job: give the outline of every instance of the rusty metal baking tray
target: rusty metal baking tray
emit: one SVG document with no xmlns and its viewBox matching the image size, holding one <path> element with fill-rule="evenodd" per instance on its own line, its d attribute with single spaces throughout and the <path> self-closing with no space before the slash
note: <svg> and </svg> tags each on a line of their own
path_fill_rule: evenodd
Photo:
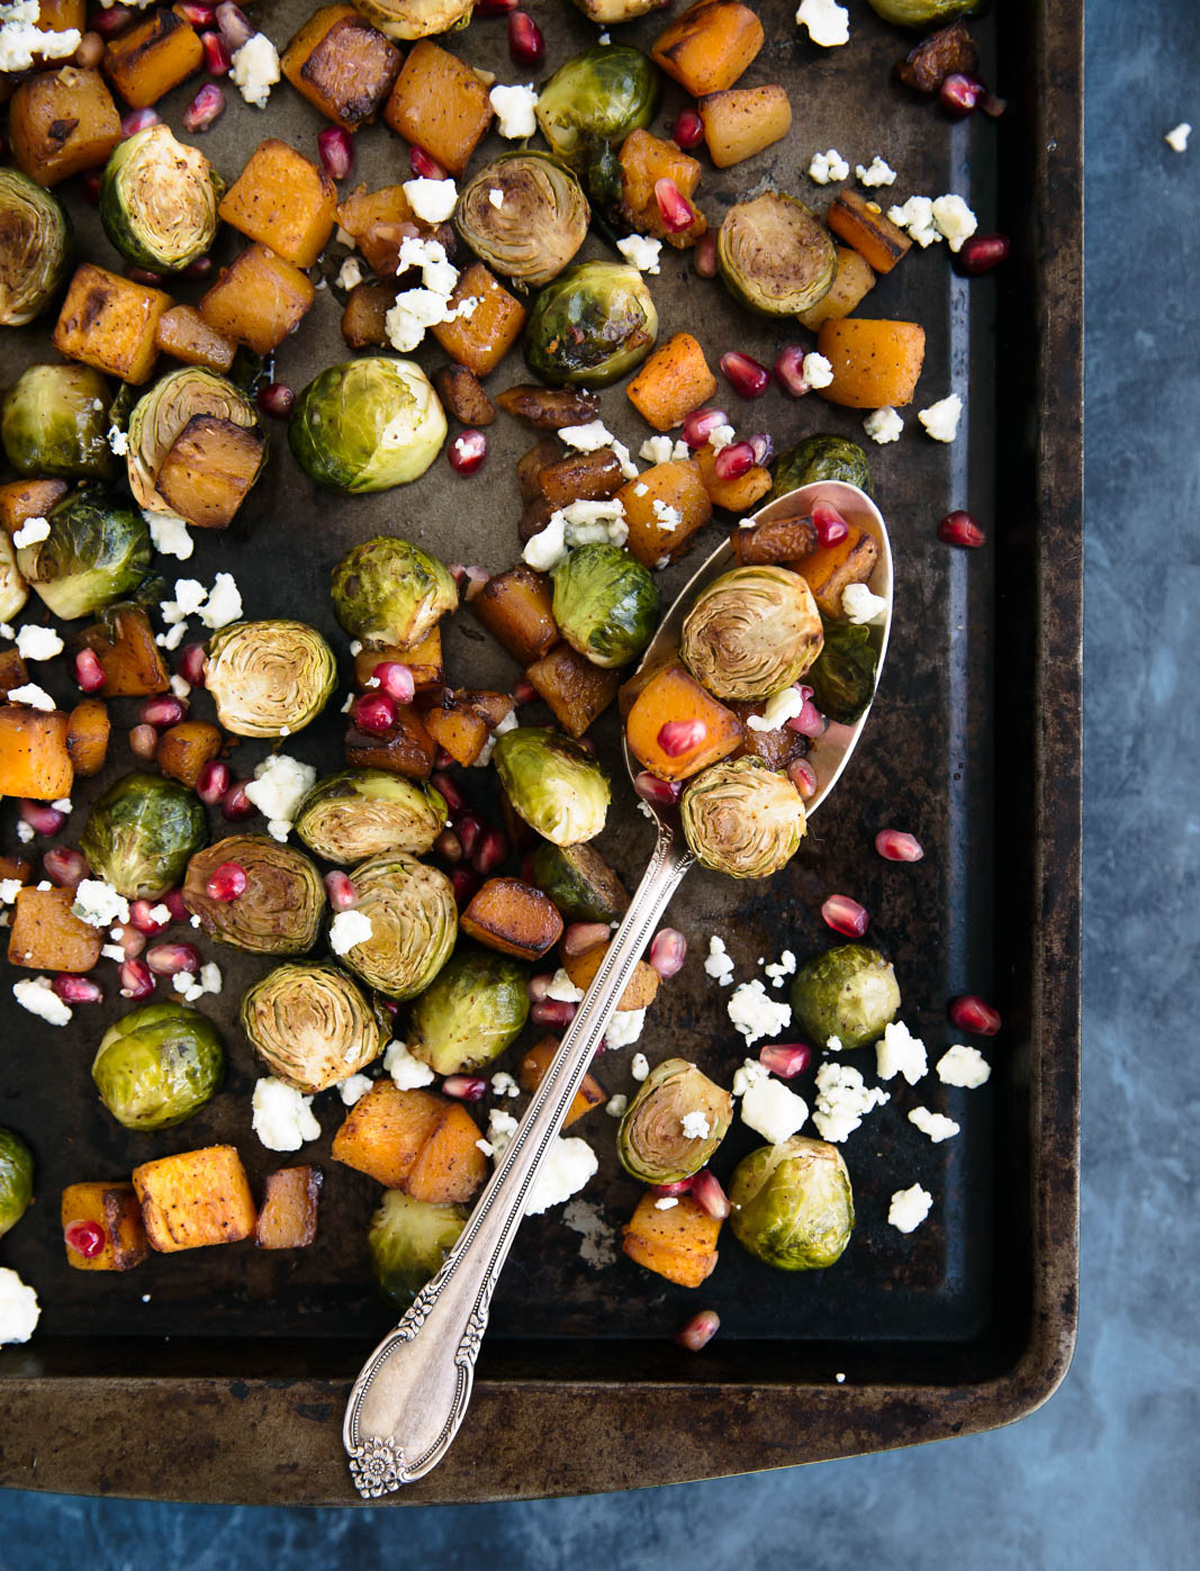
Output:
<svg viewBox="0 0 1200 1571">
<path fill-rule="evenodd" d="M 762 183 L 805 192 L 810 154 L 835 145 L 855 163 L 880 151 L 900 173 L 896 193 L 961 191 L 984 222 L 1013 235 L 1013 258 L 993 277 L 969 282 L 953 273 L 944 249 L 912 254 L 871 296 L 871 314 L 921 320 L 930 342 L 917 408 L 956 388 L 969 394 L 960 438 L 946 449 L 917 430 L 870 456 L 897 558 L 896 634 L 875 712 L 851 772 L 783 876 L 745 887 L 697 872 L 672 909 L 693 953 L 651 1014 L 646 1044 L 652 1057 L 670 1047 L 727 1076 L 739 1057 L 718 990 L 700 968 L 708 934 L 725 934 L 743 977 L 787 944 L 803 955 L 822 944 L 819 904 L 834 889 L 857 895 L 898 968 L 910 1021 L 938 1051 L 950 1040 L 943 1000 L 967 987 L 995 997 L 1006 1021 L 983 1092 L 902 1091 L 847 1144 L 861 1220 L 852 1248 L 834 1270 L 791 1279 L 759 1266 L 730 1242 L 705 1290 L 693 1296 L 621 1260 L 597 1272 L 580 1261 L 579 1238 L 552 1215 L 527 1222 L 497 1297 L 472 1409 L 448 1461 L 393 1502 L 474 1501 L 632 1488 L 872 1451 L 995 1427 L 1032 1410 L 1052 1392 L 1069 1363 L 1076 1315 L 1081 554 L 1081 0 L 1012 0 L 978 23 L 988 79 L 1010 98 L 1004 119 L 951 123 L 889 81 L 905 39 L 854 0 L 850 47 L 822 52 L 796 35 L 793 0 L 761 5 L 768 43 L 745 80 L 787 82 L 796 114 L 790 137 L 745 166 L 707 173 L 700 194 L 711 215 Z M 339 1437 L 351 1377 L 390 1319 L 367 1280 L 362 1235 L 377 1192 L 369 1180 L 329 1162 L 318 1246 L 292 1255 L 256 1254 L 250 1246 L 153 1259 L 126 1276 L 79 1275 L 65 1266 L 57 1223 L 57 1192 L 69 1181 L 124 1174 L 145 1157 L 225 1139 L 238 1142 L 257 1180 L 273 1163 L 249 1132 L 250 1056 L 233 1016 L 250 967 L 225 954 L 226 993 L 214 1009 L 232 1050 L 228 1088 L 182 1131 L 130 1136 L 98 1110 L 88 1074 L 93 1045 L 116 1000 L 56 1032 L 0 1002 L 0 1118 L 31 1138 L 39 1165 L 39 1203 L 3 1244 L 2 1258 L 37 1285 L 45 1314 L 32 1343 L 0 1352 L 0 1484 L 200 1501 L 354 1504 Z M 513 462 L 530 438 L 502 417 L 485 470 L 463 481 L 442 460 L 415 486 L 349 501 L 314 492 L 276 437 L 268 474 L 227 536 L 201 532 L 186 573 L 234 572 L 251 615 L 304 614 L 337 640 L 326 589 L 329 566 L 350 544 L 382 529 L 415 535 L 446 558 L 503 567 L 515 558 L 518 507 Z M 741 345 L 769 363 L 782 338 L 673 260 L 653 284 L 665 331 L 695 326 L 712 350 Z M 263 115 L 235 102 L 207 136 L 206 151 L 229 174 L 267 133 L 311 150 L 319 119 L 284 83 Z M 279 356 L 279 375 L 296 386 L 344 355 L 332 287 Z M 862 436 L 854 413 L 773 393 L 737 418 L 786 442 L 816 428 Z M 448 664 L 458 682 L 512 681 L 512 670 L 461 616 L 448 642 Z M 643 866 L 653 835 L 622 786 L 605 848 L 630 880 Z M 571 5 L 533 0 L 556 64 L 595 35 Z M 379 185 L 408 173 L 404 147 L 382 128 L 361 137 L 357 176 Z M 469 60 L 515 80 L 501 21 L 482 20 L 452 42 Z M 886 1225 L 888 1194 L 919 1178 L 936 1196 L 931 1219 L 909 1239 Z M 983 517 L 990 546 L 973 554 L 939 546 L 934 521 L 962 504 Z M 724 1329 L 700 1358 L 675 1349 L 670 1332 L 701 1302 L 718 1308 Z M 960 1138 L 933 1148 L 902 1117 L 917 1100 L 964 1113 Z M 913 868 L 881 863 L 870 843 L 885 822 L 916 829 L 928 854 Z M 606 1158 L 594 1188 L 612 1221 L 628 1214 L 636 1189 Z M 317 763 L 338 758 L 337 704 L 294 748 Z M 261 23 L 281 44 L 312 7 L 310 0 L 265 6 Z M 46 351 L 44 334 L 7 332 L 5 378 Z M 628 437 L 639 427 L 619 387 L 603 395 L 608 424 Z M 86 255 L 120 265 L 79 200 Z M 628 1089 L 628 1049 L 597 1066 L 610 1090 Z M 325 1097 L 319 1161 L 339 1120 Z M 653 36 L 654 18 L 624 30 L 635 43 Z M 245 774 L 263 749 L 244 743 L 237 766 Z M 742 1153 L 738 1135 L 722 1154 L 722 1172 Z M 165 105 L 176 127 L 186 87 Z M 515 355 L 494 381 L 521 379 Z M 15 850 L 11 806 L 0 839 Z M 600 738 L 618 768 L 612 726 Z"/>
</svg>

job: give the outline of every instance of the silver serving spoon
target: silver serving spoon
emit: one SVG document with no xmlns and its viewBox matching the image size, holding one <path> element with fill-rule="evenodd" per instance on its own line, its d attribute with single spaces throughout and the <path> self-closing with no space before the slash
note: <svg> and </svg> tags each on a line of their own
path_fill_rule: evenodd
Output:
<svg viewBox="0 0 1200 1571">
<path fill-rule="evenodd" d="M 654 854 L 598 971 L 545 1075 L 450 1255 L 395 1328 L 374 1350 L 355 1382 L 345 1416 L 343 1436 L 353 1480 L 361 1495 L 373 1499 L 418 1479 L 435 1467 L 450 1447 L 466 1412 L 493 1291 L 523 1216 L 532 1187 L 636 965 L 653 936 L 671 896 L 694 859 L 683 838 L 678 807 L 650 806 L 659 828 Z M 754 515 L 756 523 L 808 515 L 819 500 L 833 505 L 844 518 L 873 534 L 881 550 L 869 587 L 886 601 L 879 669 L 886 654 L 892 611 L 892 559 L 886 527 L 879 511 L 861 490 L 840 482 L 816 482 L 778 498 Z M 862 733 L 869 710 L 852 726 L 832 724 L 807 755 L 817 775 L 817 790 L 806 802 L 807 818 L 820 806 L 842 773 Z M 733 550 L 727 541 L 712 554 L 676 598 L 641 663 L 658 663 L 678 644 L 682 623 L 700 588 L 735 564 Z M 641 766 L 625 752 L 631 778 Z"/>
</svg>

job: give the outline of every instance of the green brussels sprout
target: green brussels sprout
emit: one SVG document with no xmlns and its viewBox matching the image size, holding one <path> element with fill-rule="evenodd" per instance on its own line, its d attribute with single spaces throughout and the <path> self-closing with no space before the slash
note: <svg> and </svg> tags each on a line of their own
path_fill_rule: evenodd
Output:
<svg viewBox="0 0 1200 1571">
<path fill-rule="evenodd" d="M 579 182 L 569 170 L 544 153 L 533 150 L 505 153 L 481 169 L 461 190 L 453 219 L 460 236 L 485 263 L 520 286 L 539 288 L 562 274 L 586 238 L 591 212 Z M 489 195 L 494 190 L 501 191 L 503 200 L 497 207 Z"/>
<path fill-rule="evenodd" d="M 320 781 L 305 797 L 295 821 L 296 832 L 311 851 L 329 861 L 345 866 L 383 852 L 399 851 L 418 856 L 429 851 L 447 823 L 447 804 L 433 787 L 424 787 L 382 769 L 346 770 Z"/>
<path fill-rule="evenodd" d="M 820 1045 L 837 1036 L 845 1050 L 865 1046 L 881 1037 L 900 1009 L 901 997 L 893 967 L 878 951 L 866 945 L 850 944 L 835 947 L 814 957 L 799 968 L 791 988 L 791 1005 L 800 1024 Z"/>
<path fill-rule="evenodd" d="M 808 673 L 808 680 L 813 690 L 813 699 L 818 709 L 832 720 L 850 725 L 860 717 L 872 701 L 876 687 L 879 659 L 879 631 L 867 625 L 857 625 L 849 622 L 824 620 L 824 645 Z"/>
<path fill-rule="evenodd" d="M 290 735 L 310 724 L 325 706 L 337 686 L 336 657 L 322 636 L 306 623 L 285 619 L 233 623 L 217 631 L 208 643 L 204 682 L 216 705 L 219 723 L 238 736 L 275 738 Z"/>
<path fill-rule="evenodd" d="M 6 393 L 0 411 L 0 438 L 9 461 L 17 473 L 45 478 L 80 479 L 108 479 L 117 473 L 117 463 L 107 440 L 113 394 L 107 379 L 92 367 L 75 364 L 29 366 Z"/>
<path fill-rule="evenodd" d="M 413 1199 L 401 1190 L 387 1190 L 371 1221 L 367 1237 L 372 1273 L 387 1298 L 401 1310 L 407 1310 L 425 1284 L 435 1276 L 456 1243 L 470 1215 L 469 1205 L 437 1204 Z"/>
<path fill-rule="evenodd" d="M 794 855 L 807 828 L 803 799 L 787 776 L 773 771 L 753 754 L 714 764 L 687 782 L 681 800 L 681 815 L 686 841 L 698 861 L 707 868 L 737 878 L 763 878 L 779 870 Z"/>
<path fill-rule="evenodd" d="M 392 39 L 412 40 L 457 30 L 468 22 L 475 0 L 355 0 L 355 8 L 373 25 Z"/>
<path fill-rule="evenodd" d="M 530 866 L 530 876 L 534 884 L 548 896 L 567 922 L 617 922 L 629 907 L 629 896 L 617 875 L 592 846 L 585 844 L 562 847 L 543 840 L 533 851 Z"/>
<path fill-rule="evenodd" d="M 452 884 L 443 873 L 401 853 L 385 853 L 368 858 L 350 874 L 358 897 L 355 911 L 371 921 L 371 936 L 352 945 L 342 957 L 344 964 L 384 996 L 398 1000 L 411 997 L 429 986 L 452 954 L 457 933 L 457 908 Z"/>
<path fill-rule="evenodd" d="M 293 407 L 288 429 L 289 444 L 299 465 L 315 483 L 351 494 L 382 491 L 416 480 L 437 457 L 447 432 L 445 413 L 431 384 L 420 367 L 410 360 L 368 356 L 335 365 L 320 373 L 300 392 Z"/>
<path fill-rule="evenodd" d="M 4 1236 L 21 1219 L 32 1199 L 34 1167 L 32 1152 L 22 1138 L 10 1129 L 0 1126 L 0 1237 Z"/>
<path fill-rule="evenodd" d="M 120 778 L 93 804 L 78 844 L 95 876 L 104 880 L 126 899 L 156 898 L 181 881 L 189 860 L 207 839 L 207 822 L 203 805 L 193 791 L 177 781 L 139 771 Z"/>
<path fill-rule="evenodd" d="M 589 142 L 620 143 L 633 130 L 650 125 L 656 112 L 661 90 L 661 77 L 651 58 L 629 45 L 595 45 L 564 63 L 540 90 L 536 110 L 537 122 L 554 155 L 580 175 L 584 171 Z"/>
<path fill-rule="evenodd" d="M 842 482 L 855 486 L 871 496 L 871 476 L 866 454 L 858 444 L 840 436 L 818 433 L 807 437 L 778 456 L 772 467 L 773 486 L 762 507 L 781 496 L 801 487 L 820 481 Z"/>
<path fill-rule="evenodd" d="M 191 1007 L 175 1001 L 148 1004 L 127 1014 L 105 1032 L 92 1065 L 92 1076 L 106 1109 L 127 1129 L 146 1131 L 170 1128 L 186 1120 L 206 1104 L 217 1089 L 225 1069 L 225 1055 L 220 1037 L 210 1020 Z"/>
<path fill-rule="evenodd" d="M 708 1164 L 727 1133 L 732 1120 L 733 1104 L 731 1095 L 704 1075 L 695 1065 L 681 1058 L 670 1058 L 655 1066 L 621 1119 L 617 1135 L 617 1152 L 621 1164 L 632 1176 L 648 1184 L 674 1183 L 689 1177 Z M 695 1133 L 690 1121 L 697 1114 Z"/>
<path fill-rule="evenodd" d="M 945 23 L 959 17 L 974 15 L 983 9 L 987 0 L 867 0 L 873 10 L 885 21 L 895 25 L 916 28 Z"/>
<path fill-rule="evenodd" d="M 604 668 L 620 667 L 636 659 L 652 638 L 660 608 L 659 594 L 649 571 L 625 550 L 608 543 L 583 544 L 568 553 L 553 569 L 553 616 L 565 641 L 594 665 Z"/>
<path fill-rule="evenodd" d="M 238 1018 L 252 1046 L 274 1076 L 304 1093 L 318 1093 L 361 1071 L 381 1055 L 390 1035 L 388 1018 L 343 971 L 330 964 L 284 963 L 256 982 L 243 997 Z"/>
<path fill-rule="evenodd" d="M 24 578 L 54 615 L 68 621 L 100 610 L 124 600 L 149 604 L 162 582 L 152 575 L 153 555 L 149 530 L 145 519 L 96 486 L 69 493 L 46 514 L 51 533 L 41 541 L 18 548 L 17 565 Z"/>
<path fill-rule="evenodd" d="M 761 1147 L 743 1159 L 734 1172 L 729 1193 L 731 1204 L 730 1227 L 736 1239 L 747 1251 L 768 1266 L 793 1271 L 827 1268 L 837 1262 L 849 1243 L 855 1220 L 850 1177 L 843 1158 L 834 1145 L 797 1135 L 777 1145 Z"/>
<path fill-rule="evenodd" d="M 189 910 L 200 919 L 200 927 L 217 942 L 253 953 L 279 955 L 305 953 L 316 943 L 326 902 L 324 884 L 318 869 L 306 855 L 265 835 L 230 835 L 190 858 L 181 894 Z M 244 892 L 234 900 L 215 900 L 208 892 L 208 882 L 219 867 L 232 862 L 244 870 L 248 881 Z"/>
<path fill-rule="evenodd" d="M 559 847 L 572 846 L 596 837 L 603 829 L 610 796 L 609 781 L 593 756 L 578 743 L 544 728 L 518 727 L 497 737 L 492 759 L 514 811 L 539 834 Z"/>
<path fill-rule="evenodd" d="M 377 536 L 352 548 L 334 568 L 331 579 L 331 593 L 338 622 L 349 635 L 361 641 L 366 648 L 410 648 L 424 640 L 442 616 L 458 606 L 458 593 L 452 576 L 440 561 L 403 539 Z"/>
<path fill-rule="evenodd" d="M 127 474 L 131 491 L 140 506 L 159 513 L 175 512 L 157 490 L 156 478 L 168 453 L 191 419 L 202 415 L 226 420 L 265 438 L 258 474 L 266 458 L 265 431 L 255 403 L 231 381 L 202 367 L 184 366 L 163 377 L 135 403 L 128 420 Z"/>
<path fill-rule="evenodd" d="M 179 271 L 209 251 L 219 229 L 218 206 L 225 185 L 201 151 L 179 142 L 165 124 L 157 123 L 120 141 L 109 158 L 100 183 L 100 218 L 105 231 L 114 247 L 139 266 L 162 271 Z"/>
<path fill-rule="evenodd" d="M 808 208 L 796 198 L 768 191 L 749 201 L 737 204 L 728 210 L 718 232 L 716 247 L 719 274 L 732 296 L 749 309 L 768 316 L 787 317 L 806 311 L 826 295 L 837 273 L 837 253 L 832 237 Z"/>
<path fill-rule="evenodd" d="M 633 267 L 609 262 L 587 262 L 573 266 L 538 294 L 525 327 L 525 357 L 531 369 L 548 383 L 604 386 L 618 379 L 641 363 L 654 345 L 658 328 L 657 312 L 643 276 Z"/>
<path fill-rule="evenodd" d="M 821 650 L 823 634 L 821 615 L 807 583 L 800 575 L 780 566 L 739 567 L 719 576 L 698 594 L 681 627 L 680 656 L 694 678 L 718 698 L 757 701 L 784 690 L 803 677 Z"/>
<path fill-rule="evenodd" d="M 66 277 L 73 249 L 71 223 L 57 198 L 26 175 L 12 168 L 0 168 L 0 326 L 17 327 L 27 325 L 48 308 Z"/>
<path fill-rule="evenodd" d="M 429 986 L 416 997 L 412 1005 L 408 1037 L 409 1052 L 443 1076 L 475 1071 L 493 1061 L 513 1042 L 524 1026 L 530 1010 L 526 970 L 511 957 L 476 946 L 460 945 Z"/>
<path fill-rule="evenodd" d="M 28 597 L 28 586 L 17 565 L 17 550 L 12 544 L 11 536 L 5 530 L 0 530 L 0 623 L 12 622 L 27 603 Z"/>
</svg>

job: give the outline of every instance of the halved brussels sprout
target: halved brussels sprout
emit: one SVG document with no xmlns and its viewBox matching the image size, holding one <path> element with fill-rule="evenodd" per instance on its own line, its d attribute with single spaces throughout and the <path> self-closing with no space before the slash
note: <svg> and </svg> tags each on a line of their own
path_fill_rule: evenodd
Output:
<svg viewBox="0 0 1200 1571">
<path fill-rule="evenodd" d="M 824 628 L 824 644 L 808 675 L 817 708 L 831 719 L 849 725 L 859 718 L 873 699 L 878 675 L 880 634 L 872 626 L 826 620 Z"/>
<path fill-rule="evenodd" d="M 986 0 L 867 0 L 873 10 L 884 20 L 895 25 L 920 28 L 936 23 L 948 22 L 957 17 L 973 15 L 982 10 Z"/>
<path fill-rule="evenodd" d="M 177 781 L 141 772 L 129 774 L 114 783 L 93 805 L 78 843 L 95 877 L 104 880 L 126 899 L 156 898 L 181 881 L 189 860 L 207 839 L 207 822 L 203 805 L 193 791 Z"/>
<path fill-rule="evenodd" d="M 606 262 L 586 262 L 570 268 L 538 294 L 526 323 L 524 349 L 526 359 L 532 370 L 550 384 L 585 384 L 591 387 L 607 385 L 638 366 L 654 346 L 658 328 L 658 315 L 643 275 L 630 266 Z"/>
<path fill-rule="evenodd" d="M 880 952 L 866 945 L 853 944 L 838 946 L 814 957 L 801 966 L 791 986 L 791 1004 L 800 1025 L 820 1045 L 833 1036 L 838 1037 L 844 1050 L 865 1046 L 881 1037 L 900 1009 L 901 997 L 893 967 Z"/>
<path fill-rule="evenodd" d="M 381 1055 L 390 1035 L 386 1016 L 343 971 L 330 964 L 289 964 L 280 965 L 254 984 L 244 995 L 239 1011 L 240 1022 L 255 1051 L 276 1077 L 304 1093 L 317 1093 L 362 1070 Z"/>
<path fill-rule="evenodd" d="M 34 1166 L 32 1154 L 24 1140 L 10 1129 L 0 1126 L 0 1238 L 12 1229 L 24 1214 L 32 1198 Z"/>
<path fill-rule="evenodd" d="M 545 728 L 519 727 L 497 736 L 492 759 L 515 812 L 544 838 L 563 848 L 595 838 L 603 829 L 610 796 L 609 782 L 594 756 L 576 742 Z"/>
<path fill-rule="evenodd" d="M 371 1222 L 367 1237 L 372 1273 L 386 1296 L 402 1311 L 408 1309 L 422 1288 L 439 1270 L 458 1239 L 470 1215 L 470 1206 L 417 1201 L 398 1189 L 385 1191 Z"/>
<path fill-rule="evenodd" d="M 798 574 L 778 566 L 739 567 L 718 577 L 698 594 L 682 626 L 680 656 L 694 677 L 717 698 L 754 701 L 765 699 L 796 683 L 807 671 L 821 650 L 823 634 L 821 616 L 807 582 Z"/>
<path fill-rule="evenodd" d="M 116 249 L 142 268 L 178 272 L 210 250 L 219 224 L 217 208 L 225 185 L 202 152 L 177 140 L 166 124 L 157 123 L 121 141 L 108 159 L 100 184 L 100 217 L 107 236 Z"/>
<path fill-rule="evenodd" d="M 446 417 L 433 387 L 419 366 L 408 360 L 369 356 L 332 366 L 315 377 L 296 398 L 288 428 L 289 444 L 298 463 L 314 482 L 351 494 L 380 491 L 413 481 L 426 471 L 439 453 L 447 431 Z"/>
<path fill-rule="evenodd" d="M 80 479 L 108 479 L 118 468 L 107 438 L 113 394 L 107 379 L 92 367 L 75 364 L 47 364 L 28 367 L 5 394 L 0 412 L 0 438 L 9 461 L 17 473 L 45 478 Z"/>
<path fill-rule="evenodd" d="M 335 613 L 342 628 L 369 648 L 409 648 L 423 641 L 443 615 L 457 607 L 459 595 L 452 576 L 440 561 L 402 538 L 377 536 L 351 549 L 334 568 L 331 579 L 331 592 Z"/>
<path fill-rule="evenodd" d="M 649 571 L 625 550 L 608 543 L 591 543 L 574 549 L 553 568 L 553 616 L 564 639 L 594 665 L 609 669 L 628 664 L 640 654 L 652 638 L 660 607 L 659 594 Z"/>
<path fill-rule="evenodd" d="M 162 514 L 175 512 L 156 489 L 156 479 L 166 457 L 189 421 L 198 416 L 213 416 L 264 436 L 264 428 L 255 403 L 228 379 L 201 367 L 184 366 L 160 379 L 135 405 L 129 417 L 127 467 L 129 486 L 140 506 Z"/>
<path fill-rule="evenodd" d="M 800 200 L 777 192 L 768 192 L 728 209 L 717 236 L 717 260 L 721 278 L 734 298 L 753 311 L 770 316 L 793 316 L 814 306 L 829 290 L 837 271 L 837 251 L 830 234 Z"/>
<path fill-rule="evenodd" d="M 346 770 L 320 781 L 305 798 L 295 821 L 296 832 L 309 849 L 328 861 L 345 866 L 383 852 L 399 851 L 418 856 L 428 851 L 447 823 L 446 802 L 434 788 L 421 786 L 382 769 Z"/>
<path fill-rule="evenodd" d="M 306 855 L 265 835 L 235 835 L 226 837 L 190 859 L 182 892 L 187 909 L 199 917 L 201 929 L 219 943 L 258 954 L 301 954 L 312 948 L 317 938 L 325 905 L 325 887 L 318 869 Z M 247 886 L 235 900 L 216 900 L 207 892 L 208 881 L 220 866 L 234 862 L 246 872 Z"/>
<path fill-rule="evenodd" d="M 621 1119 L 617 1135 L 617 1151 L 621 1164 L 632 1176 L 648 1184 L 674 1183 L 691 1176 L 709 1163 L 729 1129 L 734 1108 L 731 1095 L 704 1075 L 696 1065 L 680 1058 L 670 1058 L 655 1066 Z M 697 1132 L 702 1122 L 705 1133 Z"/>
<path fill-rule="evenodd" d="M 818 433 L 807 437 L 780 455 L 772 466 L 773 486 L 762 506 L 791 491 L 818 481 L 833 481 L 851 484 L 871 495 L 871 476 L 866 454 L 858 444 L 840 436 Z"/>
<path fill-rule="evenodd" d="M 207 1018 L 189 1006 L 173 1001 L 146 1005 L 127 1014 L 105 1032 L 92 1065 L 92 1076 L 105 1106 L 118 1122 L 128 1129 L 146 1131 L 170 1128 L 189 1118 L 208 1102 L 220 1083 L 225 1067 L 225 1055 L 218 1031 Z"/>
<path fill-rule="evenodd" d="M 355 9 L 377 28 L 391 38 L 402 40 L 412 40 L 457 30 L 468 22 L 475 0 L 354 0 Z"/>
<path fill-rule="evenodd" d="M 702 866 L 738 878 L 763 878 L 776 872 L 795 854 L 806 828 L 804 801 L 787 776 L 774 772 L 755 756 L 748 755 L 712 765 L 687 783 L 681 799 L 682 822 L 688 845 Z"/>
<path fill-rule="evenodd" d="M 729 1226 L 740 1244 L 763 1263 L 787 1271 L 822 1269 L 834 1264 L 849 1244 L 855 1219 L 850 1177 L 843 1158 L 834 1145 L 796 1135 L 778 1145 L 762 1147 L 745 1157 L 734 1171 L 729 1193 L 732 1209 Z"/>
<path fill-rule="evenodd" d="M 334 692 L 337 679 L 336 662 L 332 650 L 320 634 L 305 623 L 284 619 L 234 623 L 216 632 L 208 644 L 204 683 L 215 702 L 220 724 L 238 736 L 275 738 L 295 733 L 314 721 Z"/>
<path fill-rule="evenodd" d="M 353 945 L 341 959 L 366 983 L 391 999 L 406 999 L 430 985 L 450 957 L 457 933 L 457 908 L 452 885 L 443 873 L 401 853 L 385 853 L 365 860 L 350 874 L 359 899 L 354 910 L 371 921 L 371 937 Z"/>
<path fill-rule="evenodd" d="M 615 873 L 592 846 L 585 844 L 561 847 L 544 840 L 533 850 L 530 865 L 530 876 L 535 885 L 547 894 L 567 922 L 617 922 L 629 907 L 629 895 Z"/>
<path fill-rule="evenodd" d="M 122 600 L 148 604 L 161 584 L 152 573 L 153 555 L 149 530 L 145 519 L 96 486 L 69 493 L 47 515 L 51 533 L 39 542 L 19 548 L 16 562 L 23 577 L 55 615 L 68 621 L 101 610 Z"/>
<path fill-rule="evenodd" d="M 555 155 L 581 175 L 585 170 L 589 143 L 595 139 L 618 144 L 633 130 L 649 125 L 655 115 L 661 91 L 661 78 L 651 58 L 627 44 L 594 45 L 561 66 L 539 92 L 536 114 L 541 131 Z"/>
<path fill-rule="evenodd" d="M 473 945 L 462 944 L 412 1005 L 408 1037 L 409 1052 L 443 1076 L 474 1071 L 487 1065 L 505 1050 L 523 1029 L 530 1007 L 527 989 L 528 972 L 511 957 Z"/>
<path fill-rule="evenodd" d="M 26 175 L 12 168 L 0 168 L 0 326 L 17 327 L 27 325 L 49 307 L 65 278 L 72 249 L 72 234 L 69 220 L 58 199 Z"/>
<path fill-rule="evenodd" d="M 526 151 L 503 154 L 482 169 L 462 188 L 454 214 L 454 224 L 465 242 L 487 264 L 503 276 L 529 287 L 539 287 L 559 276 L 585 240 L 591 216 L 588 202 L 575 175 L 542 152 Z M 490 193 L 498 188 L 503 195 L 499 206 L 491 200 Z"/>
<path fill-rule="evenodd" d="M 0 529 L 0 622 L 12 622 L 28 601 L 28 585 L 18 569 L 16 548 L 12 544 L 11 535 Z"/>
</svg>

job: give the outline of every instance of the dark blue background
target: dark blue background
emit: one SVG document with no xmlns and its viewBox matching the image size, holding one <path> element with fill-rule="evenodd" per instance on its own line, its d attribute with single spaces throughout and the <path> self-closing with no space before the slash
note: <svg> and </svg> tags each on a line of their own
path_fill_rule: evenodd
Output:
<svg viewBox="0 0 1200 1571">
<path fill-rule="evenodd" d="M 1200 649 L 1200 337 L 1196 271 L 1200 256 L 1200 131 L 1183 157 L 1163 146 L 1163 131 L 1185 117 L 1200 125 L 1200 7 L 1195 0 L 1089 0 L 1088 9 L 1086 698 L 1083 1287 L 1079 1345 L 1069 1378 L 1045 1408 L 1013 1429 L 918 1450 L 668 1490 L 518 1505 L 378 1513 L 163 1506 L 0 1494 L 0 1567 L 225 1571 L 266 1563 L 275 1571 L 371 1563 L 386 1554 L 446 1571 L 456 1568 L 618 1565 L 625 1571 L 741 1566 L 777 1555 L 810 1571 L 841 1565 L 897 1571 L 955 1560 L 972 1571 L 1006 1568 L 1172 1568 L 1196 1564 L 1200 1508 L 1200 1385 L 1197 1221 L 1200 823 L 1195 784 L 1200 772 L 1195 666 Z"/>
</svg>

